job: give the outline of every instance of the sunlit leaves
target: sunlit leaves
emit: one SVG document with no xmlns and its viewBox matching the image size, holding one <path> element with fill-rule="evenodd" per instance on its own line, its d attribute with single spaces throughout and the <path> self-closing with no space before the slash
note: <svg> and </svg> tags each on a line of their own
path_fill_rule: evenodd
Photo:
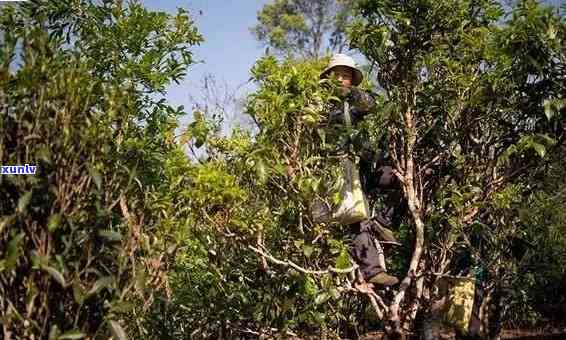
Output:
<svg viewBox="0 0 566 340">
<path fill-rule="evenodd" d="M 6 252 L 4 254 L 4 258 L 0 262 L 0 272 L 5 271 L 9 271 L 13 270 L 16 266 L 19 258 L 23 253 L 22 244 L 23 238 L 24 240 L 25 234 L 23 233 L 19 233 L 12 238 L 8 243 Z"/>
<path fill-rule="evenodd" d="M 34 163 L 38 170 L 35 176 L 1 177 L 0 244 L 1 305 L 10 305 L 10 312 L 2 315 L 4 329 L 16 338 L 45 337 L 48 330 L 52 339 L 74 339 L 95 335 L 108 337 L 112 334 L 103 321 L 134 310 L 141 321 L 145 320 L 144 303 L 151 304 L 165 285 L 165 265 L 174 254 L 165 252 L 188 225 L 186 208 L 173 206 L 169 188 L 187 184 L 178 180 L 189 162 L 174 140 L 177 116 L 184 113 L 184 108 L 173 108 L 155 95 L 173 81 L 179 81 L 193 61 L 190 47 L 202 40 L 187 11 L 181 10 L 176 15 L 148 10 L 138 3 L 73 1 L 69 2 L 30 2 L 2 6 L 0 13 L 0 29 L 4 38 L 1 48 L 3 107 L 6 113 L 1 120 L 0 156 L 2 164 Z M 163 220 L 158 204 L 180 213 Z M 134 290 L 135 279 L 144 273 L 144 286 Z M 119 327 L 114 327 L 115 336 L 120 337 Z M 167 254 L 161 260 L 155 254 Z"/>
<path fill-rule="evenodd" d="M 18 202 L 18 206 L 17 210 L 21 213 L 25 213 L 25 211 L 27 207 L 31 200 L 32 196 L 32 191 L 28 191 L 21 196 Z"/>
<path fill-rule="evenodd" d="M 56 213 L 49 217 L 47 224 L 48 228 L 48 229 L 50 232 L 54 232 L 56 229 L 60 227 L 61 221 L 61 214 Z"/>
<path fill-rule="evenodd" d="M 566 99 L 551 98 L 553 99 L 548 99 L 544 100 L 543 107 L 544 105 L 544 111 L 545 115 L 549 121 L 553 119 L 554 117 L 558 116 L 562 113 L 563 115 L 564 110 L 566 107 Z"/>
<path fill-rule="evenodd" d="M 498 162 L 503 163 L 509 162 L 511 156 L 517 154 L 521 155 L 523 158 L 526 151 L 533 150 L 540 158 L 544 158 L 547 152 L 547 150 L 556 144 L 555 140 L 547 135 L 541 134 L 536 135 L 528 135 L 521 137 L 517 143 L 508 147 L 501 155 L 498 160 Z"/>
<path fill-rule="evenodd" d="M 340 251 L 339 255 L 336 259 L 336 268 L 343 269 L 349 268 L 351 266 L 351 262 L 350 257 L 347 250 L 344 248 Z"/>
</svg>

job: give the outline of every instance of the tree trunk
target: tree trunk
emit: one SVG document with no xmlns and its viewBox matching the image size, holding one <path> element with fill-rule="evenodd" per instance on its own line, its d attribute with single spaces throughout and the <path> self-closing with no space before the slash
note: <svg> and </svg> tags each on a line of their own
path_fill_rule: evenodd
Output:
<svg viewBox="0 0 566 340">
<path fill-rule="evenodd" d="M 401 326 L 401 314 L 405 317 L 409 317 L 414 316 L 419 308 L 419 302 L 417 297 L 410 306 L 416 311 L 410 315 L 400 312 L 401 304 L 404 300 L 406 292 L 418 274 L 419 265 L 423 251 L 424 243 L 424 223 L 422 219 L 422 200 L 420 196 L 420 180 L 419 176 L 416 172 L 416 167 L 413 153 L 416 141 L 416 130 L 413 111 L 410 104 L 404 115 L 404 146 L 403 155 L 397 159 L 396 164 L 400 175 L 400 179 L 408 206 L 415 230 L 415 240 L 413 252 L 406 277 L 402 281 L 399 290 L 395 296 L 389 308 L 388 332 L 392 335 L 398 335 L 402 334 L 403 330 Z M 422 293 L 422 283 L 417 288 L 417 296 Z M 414 103 L 415 95 L 413 92 L 412 97 Z M 409 324 L 414 320 L 406 320 Z"/>
</svg>

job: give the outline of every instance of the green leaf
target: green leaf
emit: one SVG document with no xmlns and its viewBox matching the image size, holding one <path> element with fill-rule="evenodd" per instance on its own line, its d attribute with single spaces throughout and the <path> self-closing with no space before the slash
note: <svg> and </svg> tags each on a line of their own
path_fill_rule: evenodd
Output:
<svg viewBox="0 0 566 340">
<path fill-rule="evenodd" d="M 107 239 L 108 240 L 114 242 L 121 241 L 122 237 L 122 236 L 119 232 L 110 230 L 99 230 L 98 232 L 99 236 L 100 236 Z"/>
<path fill-rule="evenodd" d="M 316 129 L 317 133 L 321 140 L 323 147 L 326 143 L 326 134 L 325 130 L 321 129 Z"/>
<path fill-rule="evenodd" d="M 57 325 L 53 325 L 49 333 L 49 340 L 55 340 L 59 339 L 59 337 L 60 331 Z"/>
<path fill-rule="evenodd" d="M 66 285 L 65 279 L 63 275 L 56 269 L 50 266 L 44 266 L 43 269 L 47 271 L 51 276 L 54 279 L 63 287 L 67 286 Z"/>
<path fill-rule="evenodd" d="M 304 293 L 308 296 L 313 296 L 316 294 L 317 288 L 316 284 L 315 283 L 311 277 L 308 277 L 304 280 L 303 285 L 303 289 Z"/>
<path fill-rule="evenodd" d="M 72 289 L 73 287 L 73 296 L 76 303 L 81 304 L 84 302 L 85 296 L 85 292 L 83 288 L 81 286 L 78 279 L 77 279 L 73 281 Z"/>
<path fill-rule="evenodd" d="M 102 186 L 102 177 L 100 173 L 93 165 L 89 166 L 89 172 L 98 190 L 100 190 Z"/>
<path fill-rule="evenodd" d="M 132 311 L 136 306 L 134 303 L 121 301 L 122 302 L 117 302 L 113 303 L 111 308 L 110 311 L 114 313 L 126 313 Z"/>
<path fill-rule="evenodd" d="M 110 329 L 114 337 L 118 339 L 119 340 L 127 340 L 127 336 L 124 330 L 118 322 L 113 320 L 110 320 L 109 323 Z"/>
<path fill-rule="evenodd" d="M 342 195 L 340 191 L 336 191 L 332 196 L 332 201 L 333 205 L 338 206 L 342 201 Z"/>
<path fill-rule="evenodd" d="M 544 100 L 543 104 L 544 108 L 544 111 L 545 115 L 549 121 L 554 117 L 555 113 L 555 111 L 552 106 L 552 101 L 547 99 L 548 100 Z"/>
<path fill-rule="evenodd" d="M 546 149 L 544 145 L 534 142 L 533 141 L 532 146 L 541 158 L 545 158 L 544 157 L 546 153 Z"/>
<path fill-rule="evenodd" d="M 66 339 L 70 340 L 75 339 L 81 339 L 86 337 L 86 334 L 82 333 L 79 331 L 71 331 L 65 333 L 58 338 L 60 340 Z"/>
<path fill-rule="evenodd" d="M 2 233 L 3 229 L 15 219 L 16 215 L 14 213 L 13 215 L 9 215 L 0 217 L 0 234 Z"/>
<path fill-rule="evenodd" d="M 329 292 L 331 296 L 334 300 L 338 300 L 339 299 L 341 294 L 340 293 L 336 288 L 331 288 L 329 291 Z"/>
<path fill-rule="evenodd" d="M 15 268 L 18 259 L 21 255 L 23 251 L 22 250 L 21 245 L 22 241 L 26 234 L 22 232 L 18 234 L 8 243 L 6 255 L 4 262 L 4 270 L 10 271 Z"/>
<path fill-rule="evenodd" d="M 32 195 L 32 191 L 29 191 L 20 197 L 20 198 L 18 202 L 18 209 L 17 207 L 18 212 L 22 213 L 25 212 L 26 209 L 31 199 Z"/>
<path fill-rule="evenodd" d="M 261 183 L 265 183 L 267 179 L 267 171 L 265 163 L 263 160 L 258 160 L 256 163 L 256 172 L 258 176 L 258 178 Z"/>
<path fill-rule="evenodd" d="M 311 256 L 314 250 L 314 247 L 309 245 L 304 245 L 303 248 L 303 252 L 304 254 L 307 258 Z"/>
<path fill-rule="evenodd" d="M 48 231 L 52 233 L 53 232 L 59 227 L 61 220 L 61 215 L 58 213 L 51 215 L 48 220 Z"/>
<path fill-rule="evenodd" d="M 336 262 L 336 268 L 341 269 L 345 269 L 351 267 L 350 257 L 346 249 L 342 249 L 339 256 L 337 257 Z"/>
<path fill-rule="evenodd" d="M 51 164 L 51 154 L 50 150 L 48 146 L 42 146 L 35 152 L 35 156 L 39 159 L 49 164 Z"/>
<path fill-rule="evenodd" d="M 135 277 L 135 288 L 142 291 L 146 289 L 147 276 L 145 272 L 141 267 L 139 270 L 136 270 Z"/>
<path fill-rule="evenodd" d="M 323 303 L 324 303 L 329 300 L 330 296 L 328 293 L 324 292 L 316 296 L 315 300 L 315 304 L 319 305 Z"/>
<path fill-rule="evenodd" d="M 91 289 L 89 290 L 88 295 L 92 295 L 96 294 L 101 290 L 105 288 L 109 287 L 113 284 L 114 280 L 114 276 L 106 276 L 97 280 Z"/>
<path fill-rule="evenodd" d="M 306 114 L 302 116 L 303 121 L 308 124 L 314 125 L 317 121 L 316 117 L 310 114 Z"/>
<path fill-rule="evenodd" d="M 555 145 L 557 141 L 553 138 L 549 136 L 546 134 L 537 134 L 538 139 L 546 146 L 551 146 Z"/>
<path fill-rule="evenodd" d="M 547 99 L 543 101 L 544 110 L 545 116 L 546 116 L 548 120 L 550 120 L 558 113 L 564 108 L 566 107 L 566 99 L 550 98 L 552 99 Z"/>
</svg>

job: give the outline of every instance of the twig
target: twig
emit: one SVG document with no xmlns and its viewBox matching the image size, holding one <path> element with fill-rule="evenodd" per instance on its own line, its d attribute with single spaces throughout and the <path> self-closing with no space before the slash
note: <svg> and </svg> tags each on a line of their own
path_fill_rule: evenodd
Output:
<svg viewBox="0 0 566 340">
<path fill-rule="evenodd" d="M 328 234 L 328 231 L 327 230 L 323 230 L 322 232 L 315 237 L 311 243 L 312 244 L 314 244 L 326 234 Z"/>
<path fill-rule="evenodd" d="M 368 296 L 369 300 L 377 314 L 379 319 L 383 319 L 384 315 L 388 312 L 388 308 L 380 296 L 376 294 L 370 286 L 366 283 L 361 283 L 363 284 L 358 284 L 353 287 L 352 288 L 350 284 L 343 288 L 339 288 L 339 291 L 344 291 L 349 292 L 360 293 Z"/>
<path fill-rule="evenodd" d="M 399 242 L 393 241 L 385 241 L 379 240 L 379 243 L 384 244 L 389 244 L 394 245 L 401 246 L 403 245 Z"/>
<path fill-rule="evenodd" d="M 261 335 L 260 333 L 252 330 L 248 328 L 246 329 L 238 329 L 236 330 L 242 333 L 257 335 L 257 336 Z"/>
<path fill-rule="evenodd" d="M 248 248 L 252 250 L 258 254 L 264 257 L 271 262 L 280 265 L 287 267 L 291 267 L 304 274 L 321 275 L 327 274 L 331 272 L 340 274 L 344 274 L 352 272 L 359 267 L 356 264 L 351 267 L 345 269 L 341 269 L 330 267 L 326 270 L 311 270 L 303 268 L 291 261 L 287 260 L 286 261 L 280 260 L 253 246 L 249 245 L 248 244 Z"/>
<path fill-rule="evenodd" d="M 256 243 L 258 247 L 263 247 L 263 226 L 259 225 L 257 231 L 257 238 Z M 265 256 L 261 256 L 261 269 L 265 272 L 267 272 L 269 269 Z"/>
<path fill-rule="evenodd" d="M 232 232 L 226 227 L 226 231 L 222 231 L 222 227 L 214 220 L 211 217 L 206 211 L 204 208 L 201 208 L 201 211 L 204 217 L 212 224 L 217 228 L 217 232 L 218 231 L 226 237 L 232 237 L 236 236 L 236 234 Z"/>
<path fill-rule="evenodd" d="M 473 277 L 464 276 L 450 275 L 452 274 L 443 273 L 431 272 L 432 275 L 439 277 L 443 277 L 457 279 L 469 279 Z"/>
</svg>

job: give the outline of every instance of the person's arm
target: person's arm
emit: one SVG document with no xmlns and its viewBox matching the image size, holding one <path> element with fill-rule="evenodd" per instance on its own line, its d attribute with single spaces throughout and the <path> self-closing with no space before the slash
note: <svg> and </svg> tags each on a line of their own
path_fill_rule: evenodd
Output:
<svg viewBox="0 0 566 340">
<path fill-rule="evenodd" d="M 384 206 L 375 217 L 376 222 L 377 221 L 383 226 L 388 228 L 394 226 L 398 226 L 406 210 L 406 202 L 403 195 L 401 185 L 391 166 L 381 165 L 372 174 L 374 176 L 374 185 L 377 190 L 377 192 L 373 194 L 384 195 Z"/>
<path fill-rule="evenodd" d="M 393 171 L 393 168 L 390 166 L 381 166 L 377 169 L 378 183 L 378 187 L 381 189 L 391 189 L 400 190 L 401 188 L 400 183 Z"/>
<path fill-rule="evenodd" d="M 359 111 L 364 112 L 368 112 L 374 108 L 376 104 L 375 98 L 367 91 L 354 87 L 352 87 L 350 93 L 349 97 L 351 98 L 351 102 L 354 107 Z"/>
<path fill-rule="evenodd" d="M 331 124 L 342 124 L 344 123 L 343 114 L 343 108 L 342 108 L 338 106 L 332 105 L 327 112 L 328 112 L 328 122 Z"/>
<path fill-rule="evenodd" d="M 377 214 L 377 215 L 373 218 L 383 226 L 388 228 L 395 227 L 399 226 L 408 208 L 407 203 L 400 189 L 396 190 L 389 190 L 385 197 L 384 206 Z"/>
<path fill-rule="evenodd" d="M 350 103 L 350 113 L 353 124 L 357 123 L 375 107 L 375 99 L 369 92 L 353 87 L 349 88 L 339 87 L 339 95 Z M 331 105 L 331 107 L 328 111 L 328 120 L 330 124 L 340 123 L 344 123 L 343 110 L 343 105 Z"/>
<path fill-rule="evenodd" d="M 364 117 L 375 107 L 376 103 L 375 98 L 368 92 L 358 88 L 352 87 L 348 96 L 348 99 L 351 104 L 352 108 L 351 112 L 353 121 L 355 122 L 359 121 Z"/>
</svg>

